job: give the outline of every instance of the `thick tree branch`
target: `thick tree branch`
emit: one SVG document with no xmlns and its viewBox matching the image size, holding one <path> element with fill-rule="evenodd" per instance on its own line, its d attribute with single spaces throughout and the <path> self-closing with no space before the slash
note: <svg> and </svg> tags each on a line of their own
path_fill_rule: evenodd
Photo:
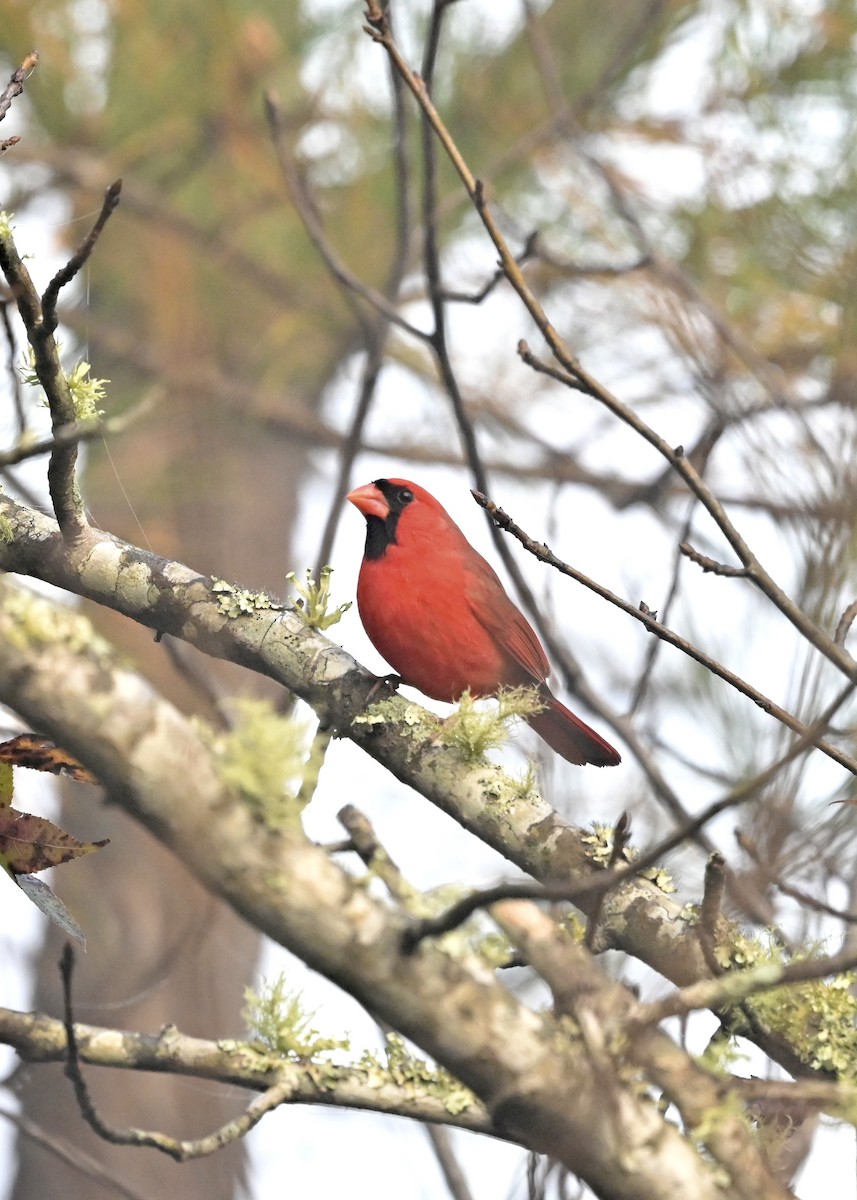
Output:
<svg viewBox="0 0 857 1200">
<path fill-rule="evenodd" d="M 533 1013 L 481 969 L 474 971 L 429 944 L 410 957 L 401 951 L 402 920 L 392 915 L 297 829 L 270 828 L 221 784 L 213 757 L 191 722 L 154 695 L 136 675 L 111 663 L 103 647 L 86 648 L 59 619 L 52 628 L 45 615 L 50 602 L 17 598 L 7 586 L 0 607 L 0 698 L 88 763 L 113 797 L 178 855 L 199 880 L 255 926 L 351 993 L 357 1000 L 423 1048 L 481 1099 L 500 1133 L 558 1159 L 602 1193 L 624 1200 L 667 1200 L 679 1193 L 712 1200 L 721 1193 L 710 1167 L 675 1127 L 663 1121 L 632 1080 L 614 1080 L 621 1102 L 621 1139 L 627 1153 L 616 1155 L 615 1128 L 594 1129 L 590 1118 L 602 1083 L 592 1071 L 585 1045 L 546 1015 Z M 299 618 L 267 613 L 261 653 L 276 654 L 274 625 Z M 196 597 L 191 624 L 207 605 L 200 579 L 190 585 Z M 134 595 L 141 599 L 143 581 L 138 577 Z"/>
<path fill-rule="evenodd" d="M 283 1085 L 287 1093 L 282 1102 L 357 1109 L 451 1125 L 471 1131 L 489 1134 L 493 1132 L 487 1112 L 476 1101 L 453 1114 L 430 1089 L 382 1082 L 366 1068 L 336 1066 L 330 1063 L 299 1063 L 247 1042 L 199 1039 L 182 1033 L 171 1025 L 154 1035 L 75 1022 L 80 1062 L 91 1065 L 117 1069 L 177 1074 L 263 1092 L 274 1083 Z M 0 1042 L 13 1047 L 24 1061 L 38 1063 L 64 1060 L 68 1043 L 62 1021 L 40 1013 L 23 1013 L 0 1008 Z"/>
<path fill-rule="evenodd" d="M 578 945 L 545 914 L 527 902 L 502 901 L 492 911 L 502 928 L 551 988 L 557 1013 L 574 1017 L 593 1060 L 593 1073 L 600 1077 L 599 1123 L 616 1127 L 618 1145 L 627 1145 L 620 1131 L 621 1098 L 613 1087 L 616 1055 L 643 1068 L 648 1077 L 656 1079 L 689 1127 L 700 1127 L 704 1119 L 710 1120 L 703 1140 L 715 1158 L 730 1174 L 729 1195 L 754 1200 L 781 1200 L 789 1194 L 772 1176 L 747 1128 L 745 1116 L 726 1110 L 729 1085 L 698 1067 L 687 1054 L 659 1030 L 651 1029 L 624 1040 L 625 1020 L 636 1004 L 631 990 L 605 977 L 585 949 Z"/>
<path fill-rule="evenodd" d="M 577 903 L 585 914 L 592 911 L 603 888 L 603 874 L 584 832 L 566 823 L 533 789 L 522 795 L 519 783 L 488 762 L 469 763 L 442 741 L 442 721 L 396 695 L 366 714 L 363 710 L 378 682 L 342 649 L 271 600 L 198 575 L 183 565 L 143 551 L 95 529 L 86 545 L 66 546 L 53 520 L 0 494 L 0 570 L 30 575 L 95 601 L 163 633 L 171 633 L 211 655 L 237 663 L 280 682 L 312 705 L 324 723 L 351 739 L 398 778 L 536 879 L 581 889 Z M 627 878 L 603 899 L 594 949 L 617 948 L 629 952 L 679 987 L 710 977 L 691 914 L 647 878 Z M 44 733 L 52 734 L 97 771 L 98 763 L 89 761 L 90 739 L 100 735 L 101 716 L 81 707 L 74 712 L 75 741 L 49 727 L 56 708 L 50 688 L 32 710 L 23 709 L 15 674 L 0 680 L 0 696 Z M 807 1071 L 803 1062 L 777 1039 L 771 1046 L 762 1037 L 761 1045 L 792 1073 Z M 12 629 L 28 626 L 18 600 L 6 615 Z M 721 804 L 734 804 L 735 789 Z M 681 829 L 672 842 L 681 841 L 688 833 Z"/>
</svg>

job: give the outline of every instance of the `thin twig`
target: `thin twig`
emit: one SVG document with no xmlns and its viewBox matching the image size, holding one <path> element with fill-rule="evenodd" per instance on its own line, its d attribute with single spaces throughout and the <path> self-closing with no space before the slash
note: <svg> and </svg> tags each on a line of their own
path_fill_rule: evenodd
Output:
<svg viewBox="0 0 857 1200">
<path fill-rule="evenodd" d="M 820 912 L 852 925 L 857 925 L 857 913 L 841 910 L 814 896 L 790 884 L 771 872 L 769 867 L 763 862 L 752 839 L 737 828 L 734 836 L 740 847 L 765 874 L 765 881 L 784 894 L 814 911 Z"/>
<path fill-rule="evenodd" d="M 76 421 L 76 412 L 69 382 L 62 368 L 57 345 L 44 323 L 40 296 L 26 267 L 18 252 L 10 231 L 0 229 L 0 265 L 8 283 L 32 348 L 35 371 L 47 399 L 54 433 Z M 48 470 L 48 483 L 52 504 L 64 539 L 72 544 L 84 538 L 89 528 L 76 477 L 77 444 L 73 442 L 56 448 L 51 455 Z"/>
<path fill-rule="evenodd" d="M 449 1131 L 442 1127 L 427 1123 L 425 1129 L 452 1200 L 472 1200 L 472 1194 L 467 1183 L 465 1175 L 452 1147 Z"/>
<path fill-rule="evenodd" d="M 712 573 L 719 576 L 726 577 L 745 578 L 749 577 L 748 567 L 740 567 L 724 564 L 702 554 L 686 541 L 682 541 L 679 546 L 680 553 L 702 568 L 703 573 Z"/>
<path fill-rule="evenodd" d="M 603 870 L 585 882 L 550 881 L 540 884 L 528 881 L 510 881 L 471 893 L 437 916 L 416 922 L 402 934 L 402 945 L 405 953 L 411 953 L 424 938 L 438 936 L 457 927 L 476 911 L 505 899 L 521 899 L 551 901 L 564 900 L 580 906 L 599 902 L 599 898 L 651 867 L 663 861 L 669 853 L 684 843 L 721 813 L 745 803 L 774 779 L 785 766 L 815 744 L 817 729 L 825 727 L 835 712 L 852 694 L 854 686 L 850 684 L 841 690 L 815 723 L 793 742 L 786 752 L 755 777 L 737 784 L 724 796 L 709 805 L 692 819 L 623 866 Z"/>
<path fill-rule="evenodd" d="M 150 1196 L 129 1187 L 122 1179 L 85 1151 L 59 1135 L 48 1131 L 24 1115 L 11 1112 L 0 1105 L 0 1117 L 16 1127 L 21 1135 L 28 1138 L 37 1145 L 40 1151 L 53 1155 L 59 1160 L 65 1170 L 70 1170 L 88 1178 L 109 1194 L 128 1200 L 150 1200 Z"/>
<path fill-rule="evenodd" d="M 363 445 L 363 433 L 377 395 L 391 324 L 385 314 L 379 314 L 373 326 L 365 330 L 366 354 L 355 411 L 338 457 L 338 467 L 330 504 L 320 540 L 316 563 L 316 578 L 329 562 L 346 491 L 354 463 Z M 388 64 L 394 100 L 395 133 L 394 156 L 396 187 L 396 246 L 384 293 L 392 305 L 398 304 L 409 258 L 412 225 L 411 218 L 411 177 L 408 141 L 408 109 L 404 102 L 404 86 L 398 73 Z"/>
<path fill-rule="evenodd" d="M 60 963 L 64 1001 L 64 1023 L 67 1041 L 66 1074 L 72 1083 L 81 1113 L 96 1134 L 111 1144 L 141 1146 L 156 1149 L 179 1162 L 210 1155 L 247 1134 L 267 1113 L 290 1099 L 295 1089 L 293 1080 L 281 1079 L 251 1102 L 242 1114 L 209 1135 L 191 1140 L 178 1139 L 164 1133 L 133 1128 L 120 1129 L 105 1122 L 93 1104 L 81 1069 L 73 1017 L 71 989 L 75 952 L 67 942 Z"/>
<path fill-rule="evenodd" d="M 288 144 L 282 112 L 278 99 L 274 93 L 268 92 L 265 97 L 265 109 L 281 169 L 292 200 L 311 239 L 333 275 L 345 288 L 369 304 L 389 322 L 420 341 L 428 341 L 429 335 L 408 321 L 381 292 L 364 283 L 345 266 L 331 245 L 316 212 L 305 191 Z"/>
<path fill-rule="evenodd" d="M 23 60 L 21 64 L 12 74 L 8 83 L 0 94 L 0 121 L 5 117 L 14 99 L 23 92 L 24 82 L 39 63 L 39 52 L 33 49 Z"/>
<path fill-rule="evenodd" d="M 9 300 L 4 298 L 0 304 L 0 321 L 2 321 L 5 342 L 8 349 L 7 367 L 9 379 L 9 388 L 13 401 L 16 419 L 16 436 L 20 441 L 26 430 L 26 420 L 22 401 L 21 388 L 21 378 L 15 364 L 16 342 L 11 322 L 9 318 Z"/>
<path fill-rule="evenodd" d="M 637 712 L 643 701 L 663 644 L 660 639 L 654 639 L 649 644 L 644 665 L 641 671 L 632 697 L 628 707 L 628 715 Z M 709 460 L 724 430 L 724 424 L 717 420 L 704 431 L 692 453 L 697 455 L 700 473 L 704 474 Z M 675 553 L 672 574 L 669 590 L 658 612 L 650 615 L 666 624 L 679 591 L 681 553 Z M 684 541 L 690 533 L 697 504 L 696 498 L 691 498 L 679 540 Z"/>
<path fill-rule="evenodd" d="M 844 647 L 845 642 L 847 635 L 854 620 L 857 615 L 857 601 L 853 601 L 844 611 L 837 625 L 834 637 L 836 644 Z"/>
<path fill-rule="evenodd" d="M 99 215 L 90 231 L 68 261 L 54 276 L 43 293 L 41 300 L 43 327 L 46 333 L 51 334 L 55 331 L 58 321 L 56 306 L 60 290 L 72 281 L 89 259 L 108 220 L 119 204 L 122 184 L 121 179 L 117 179 L 107 187 Z"/>
<path fill-rule="evenodd" d="M 499 527 L 513 536 L 534 556 L 582 585 L 642 623 L 647 630 L 701 664 L 798 735 L 803 736 L 807 731 L 807 726 L 733 672 L 657 620 L 647 608 L 636 607 L 554 555 L 546 545 L 535 541 L 512 520 L 504 511 L 482 494 L 473 491 L 475 501 L 488 512 Z M 817 748 L 851 772 L 857 775 L 857 761 L 838 748 L 820 738 L 816 743 Z"/>
<path fill-rule="evenodd" d="M 613 831 L 613 839 L 609 858 L 606 869 L 611 872 L 624 859 L 631 835 L 631 827 L 630 818 L 627 812 L 623 811 L 617 821 Z M 584 941 L 584 945 L 590 950 L 594 948 L 600 916 L 605 898 L 607 892 L 600 892 L 596 897 L 595 901 L 588 915 Z"/>
<path fill-rule="evenodd" d="M 724 535 L 753 582 L 808 641 L 850 679 L 857 678 L 857 663 L 788 596 L 765 569 L 725 512 L 722 504 L 689 461 L 643 420 L 639 413 L 621 401 L 584 369 L 554 328 L 537 297 L 529 286 L 496 221 L 482 184 L 473 174 L 434 105 L 423 80 L 411 70 L 394 41 L 382 10 L 374 3 L 370 6 L 368 33 L 385 49 L 406 82 L 459 176 L 499 256 L 507 276 L 567 377 L 566 382 L 595 399 L 661 454 L 699 500 Z"/>
<path fill-rule="evenodd" d="M 725 858 L 719 853 L 715 853 L 710 856 L 705 869 L 703 896 L 700 906 L 700 915 L 697 929 L 706 964 L 714 976 L 722 973 L 722 967 L 717 958 L 718 925 L 720 921 L 722 904 L 726 881 Z"/>
<path fill-rule="evenodd" d="M 800 959 L 787 964 L 772 962 L 720 974 L 717 978 L 703 980 L 676 990 L 661 999 L 648 1004 L 641 1004 L 634 1017 L 635 1024 L 656 1024 L 670 1017 L 685 1015 L 695 1010 L 710 1009 L 721 1011 L 738 1006 L 754 995 L 776 988 L 812 981 L 846 973 L 857 969 L 857 953 L 851 949 L 833 955 L 816 959 Z"/>
<path fill-rule="evenodd" d="M 354 806 L 349 804 L 343 807 L 336 816 L 350 837 L 350 847 L 359 855 L 365 866 L 375 874 L 383 882 L 394 899 L 405 906 L 412 902 L 420 893 L 409 883 L 386 849 L 381 843 L 369 819 Z"/>
</svg>

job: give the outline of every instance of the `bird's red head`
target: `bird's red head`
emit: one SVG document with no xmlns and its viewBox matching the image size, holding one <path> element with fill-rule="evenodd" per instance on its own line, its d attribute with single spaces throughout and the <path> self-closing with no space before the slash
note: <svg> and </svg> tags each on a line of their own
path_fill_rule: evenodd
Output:
<svg viewBox="0 0 857 1200">
<path fill-rule="evenodd" d="M 345 497 L 366 517 L 367 531 L 365 555 L 368 560 L 381 559 L 389 546 L 396 543 L 399 523 L 403 514 L 412 506 L 418 511 L 433 508 L 443 513 L 441 506 L 422 488 L 406 480 L 398 478 L 381 478 L 353 490 Z"/>
<path fill-rule="evenodd" d="M 422 488 L 412 482 L 399 478 L 381 478 L 352 490 L 346 497 L 366 517 L 374 516 L 383 521 L 387 520 L 393 512 L 401 513 L 407 506 L 415 501 L 439 508 L 440 507 L 431 495 Z"/>
</svg>

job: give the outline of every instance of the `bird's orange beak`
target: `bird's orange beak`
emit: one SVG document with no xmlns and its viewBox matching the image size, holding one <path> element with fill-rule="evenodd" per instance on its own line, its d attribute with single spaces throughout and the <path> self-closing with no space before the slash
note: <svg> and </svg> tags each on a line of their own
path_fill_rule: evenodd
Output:
<svg viewBox="0 0 857 1200">
<path fill-rule="evenodd" d="M 375 516 L 385 521 L 390 513 L 388 502 L 374 483 L 369 483 L 353 490 L 347 494 L 346 499 L 350 502 L 365 516 Z"/>
</svg>

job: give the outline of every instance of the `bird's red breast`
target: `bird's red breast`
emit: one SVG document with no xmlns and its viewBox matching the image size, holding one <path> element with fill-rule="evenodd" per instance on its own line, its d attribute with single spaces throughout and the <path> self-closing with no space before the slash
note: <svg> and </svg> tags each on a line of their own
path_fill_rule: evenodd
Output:
<svg viewBox="0 0 857 1200">
<path fill-rule="evenodd" d="M 346 498 L 362 512 L 367 521 L 366 544 L 357 587 L 358 608 L 365 630 L 375 647 L 405 682 L 437 700 L 455 701 L 468 689 L 474 697 L 495 694 L 502 686 L 539 685 L 547 708 L 529 721 L 551 745 L 572 762 L 618 763 L 618 753 L 554 698 L 545 683 L 550 667 L 543 649 L 529 623 L 507 595 L 497 574 L 473 547 L 437 500 L 421 487 L 401 478 L 380 479 L 351 491 Z"/>
</svg>

